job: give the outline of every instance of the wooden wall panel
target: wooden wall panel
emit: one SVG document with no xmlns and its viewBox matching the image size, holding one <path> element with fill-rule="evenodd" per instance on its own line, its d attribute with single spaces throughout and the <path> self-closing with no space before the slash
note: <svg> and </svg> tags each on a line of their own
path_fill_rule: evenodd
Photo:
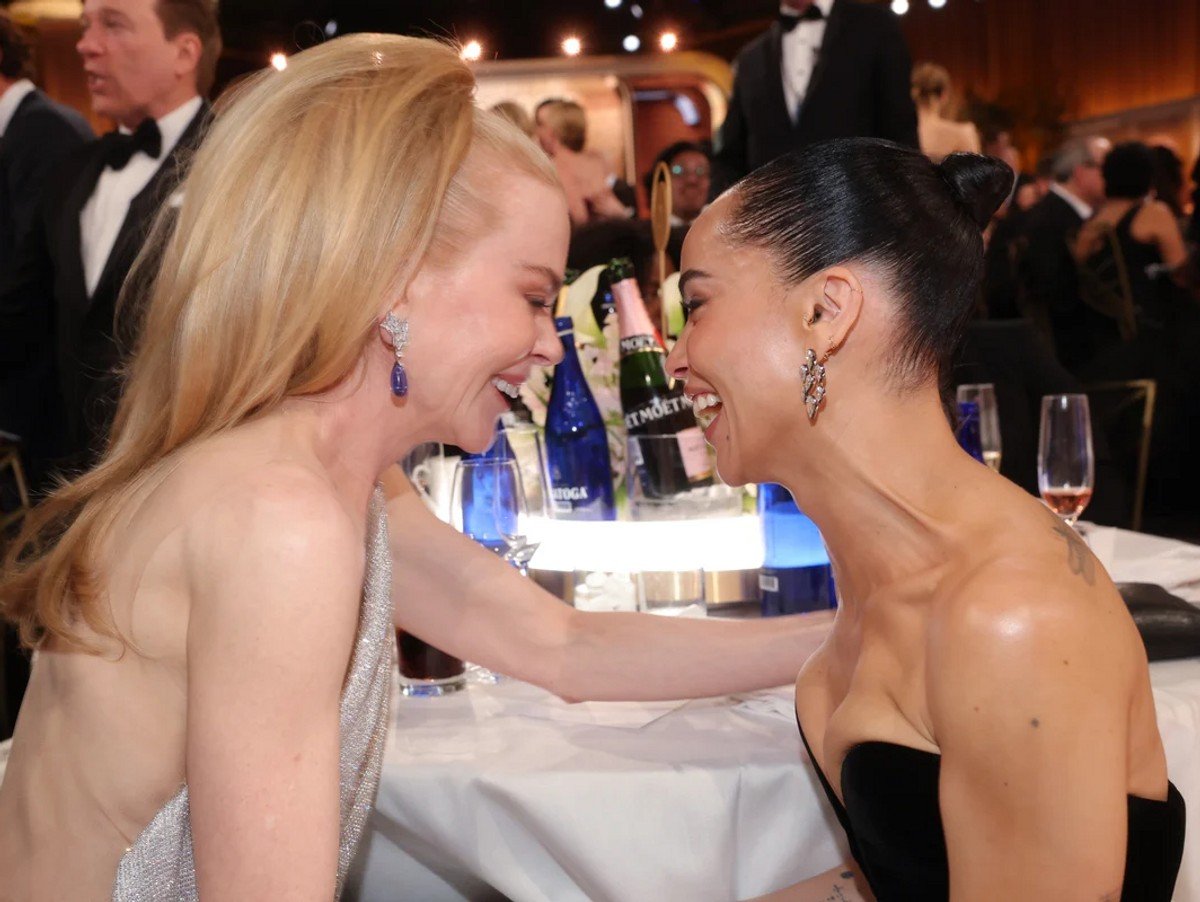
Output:
<svg viewBox="0 0 1200 902">
<path fill-rule="evenodd" d="M 1200 0 L 950 0 L 941 11 L 930 8 L 926 0 L 911 0 L 911 11 L 901 20 L 914 60 L 933 60 L 947 67 L 962 91 L 1010 107 L 1029 118 L 1037 112 L 1059 108 L 1065 122 L 1107 116 L 1127 110 L 1200 96 Z"/>
</svg>

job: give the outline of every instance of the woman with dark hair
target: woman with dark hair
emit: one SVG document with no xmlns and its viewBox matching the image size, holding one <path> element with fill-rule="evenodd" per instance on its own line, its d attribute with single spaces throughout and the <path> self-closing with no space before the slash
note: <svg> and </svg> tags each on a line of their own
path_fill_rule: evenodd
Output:
<svg viewBox="0 0 1200 902">
<path fill-rule="evenodd" d="M 1183 515 L 1193 519 L 1200 494 L 1200 482 L 1192 458 L 1191 425 L 1200 414 L 1200 382 L 1194 361 L 1200 349 L 1200 311 L 1184 287 L 1189 278 L 1188 252 L 1176 214 L 1165 201 L 1150 196 L 1155 174 L 1155 152 L 1139 141 L 1115 145 L 1103 162 L 1106 200 L 1079 232 L 1073 251 L 1079 266 L 1081 296 L 1090 308 L 1088 320 L 1093 357 L 1080 371 L 1085 380 L 1155 379 L 1157 394 L 1145 506 L 1149 515 Z"/>
<path fill-rule="evenodd" d="M 726 483 L 777 482 L 786 485 L 826 539 L 839 590 L 839 607 L 830 636 L 799 672 L 795 703 L 802 737 L 864 880 L 878 900 L 913 900 L 958 899 L 1169 899 L 1182 853 L 1185 805 L 1167 775 L 1142 642 L 1120 597 L 1084 542 L 1041 504 L 961 451 L 944 416 L 938 385 L 976 302 L 983 265 L 981 230 L 1011 189 L 1012 171 L 998 160 L 953 153 L 939 166 L 913 150 L 867 138 L 818 144 L 776 160 L 746 178 L 703 213 L 685 240 L 681 288 L 690 318 L 667 364 L 693 401 Z M 848 897 L 842 868 L 775 895 L 787 899 Z"/>
</svg>

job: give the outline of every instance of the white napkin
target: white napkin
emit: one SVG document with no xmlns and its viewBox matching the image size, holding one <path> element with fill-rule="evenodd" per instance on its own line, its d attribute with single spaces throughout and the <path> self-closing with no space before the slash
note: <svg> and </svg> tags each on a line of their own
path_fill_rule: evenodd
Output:
<svg viewBox="0 0 1200 902">
<path fill-rule="evenodd" d="M 792 722 L 796 721 L 794 686 L 784 686 L 752 693 L 733 696 L 734 710 L 754 716 L 760 716 Z"/>
</svg>

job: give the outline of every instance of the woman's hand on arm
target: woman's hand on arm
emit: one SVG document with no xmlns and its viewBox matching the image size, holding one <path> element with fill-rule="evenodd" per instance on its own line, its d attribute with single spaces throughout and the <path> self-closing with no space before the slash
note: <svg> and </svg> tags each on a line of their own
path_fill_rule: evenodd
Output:
<svg viewBox="0 0 1200 902">
<path fill-rule="evenodd" d="M 436 519 L 416 494 L 394 482 L 404 478 L 393 473 L 385 477 L 393 558 L 393 591 L 397 625 L 443 649 L 507 675 L 540 685 L 568 699 L 645 700 L 713 695 L 791 683 L 802 664 L 826 636 L 833 612 L 746 622 L 724 622 L 624 614 L 578 612 L 521 575 L 509 565 Z"/>
<path fill-rule="evenodd" d="M 339 844 L 339 702 L 358 619 L 364 558 L 362 530 L 315 477 L 300 468 L 280 467 L 270 482 L 210 504 L 197 528 L 185 539 L 192 599 L 187 641 L 187 730 L 186 765 L 198 889 L 205 900 L 261 899 L 328 900 L 334 896 Z"/>
<path fill-rule="evenodd" d="M 951 900 L 1036 899 L 1116 900 L 1121 896 L 1127 825 L 1127 756 L 1130 706 L 1135 662 L 1113 609 L 1097 591 L 1074 586 L 1075 576 L 1056 579 L 1028 577 L 997 587 L 981 580 L 961 593 L 968 601 L 937 615 L 928 663 L 931 725 L 941 751 L 940 802 L 949 859 Z"/>
</svg>

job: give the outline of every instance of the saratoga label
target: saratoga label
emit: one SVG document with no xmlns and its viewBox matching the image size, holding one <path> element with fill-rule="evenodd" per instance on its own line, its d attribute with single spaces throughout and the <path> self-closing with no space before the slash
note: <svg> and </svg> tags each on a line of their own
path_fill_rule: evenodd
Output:
<svg viewBox="0 0 1200 902">
<path fill-rule="evenodd" d="M 551 492 L 553 500 L 559 502 L 572 502 L 587 501 L 589 497 L 588 486 L 562 486 L 552 488 Z"/>
</svg>

